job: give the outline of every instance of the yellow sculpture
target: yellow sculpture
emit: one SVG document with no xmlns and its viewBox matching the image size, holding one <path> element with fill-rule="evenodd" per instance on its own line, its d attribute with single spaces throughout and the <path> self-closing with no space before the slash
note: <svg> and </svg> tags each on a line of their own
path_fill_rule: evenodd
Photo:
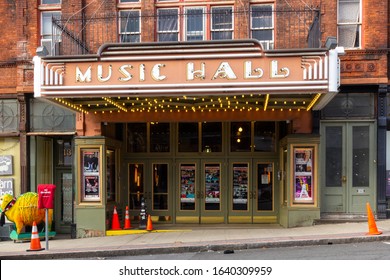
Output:
<svg viewBox="0 0 390 280">
<path fill-rule="evenodd" d="M 6 194 L 0 197 L 1 222 L 1 226 L 5 223 L 5 219 L 4 214 L 8 220 L 14 222 L 16 227 L 17 234 L 20 234 L 24 226 L 32 226 L 34 221 L 35 221 L 37 225 L 45 221 L 45 209 L 38 209 L 38 194 L 34 192 L 28 192 L 23 194 L 16 198 L 9 194 Z M 52 220 L 53 214 L 53 210 L 49 208 L 48 213 L 48 224 L 49 232 L 51 229 Z"/>
</svg>

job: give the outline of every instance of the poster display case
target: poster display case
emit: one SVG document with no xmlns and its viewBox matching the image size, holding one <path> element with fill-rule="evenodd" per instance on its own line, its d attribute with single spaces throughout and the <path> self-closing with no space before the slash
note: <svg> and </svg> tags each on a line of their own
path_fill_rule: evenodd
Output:
<svg viewBox="0 0 390 280">
<path fill-rule="evenodd" d="M 311 204 L 314 203 L 314 192 L 313 167 L 314 157 L 313 159 L 314 151 L 314 147 L 294 147 L 293 150 L 293 199 L 293 203 L 307 203 Z"/>
<path fill-rule="evenodd" d="M 102 198 L 101 179 L 101 161 L 100 157 L 101 153 L 100 149 L 86 148 L 81 148 L 80 151 L 81 167 L 82 165 L 81 180 L 82 184 L 81 191 L 81 197 L 80 195 L 81 202 L 101 202 Z"/>
</svg>

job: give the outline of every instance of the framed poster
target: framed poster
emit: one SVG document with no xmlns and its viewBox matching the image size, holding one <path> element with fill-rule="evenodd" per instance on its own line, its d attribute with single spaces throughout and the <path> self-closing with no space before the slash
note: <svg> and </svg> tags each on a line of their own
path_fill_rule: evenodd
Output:
<svg viewBox="0 0 390 280">
<path fill-rule="evenodd" d="M 81 181 L 82 186 L 81 189 L 81 202 L 101 202 L 101 193 L 100 170 L 100 149 L 81 149 L 81 164 L 82 168 Z"/>
<path fill-rule="evenodd" d="M 314 151 L 313 147 L 302 147 L 298 148 L 293 148 L 293 166 L 294 170 L 293 183 L 294 186 L 293 191 L 293 203 L 314 203 L 314 189 L 313 182 L 314 184 L 313 173 L 313 166 L 314 158 L 313 160 Z"/>
</svg>

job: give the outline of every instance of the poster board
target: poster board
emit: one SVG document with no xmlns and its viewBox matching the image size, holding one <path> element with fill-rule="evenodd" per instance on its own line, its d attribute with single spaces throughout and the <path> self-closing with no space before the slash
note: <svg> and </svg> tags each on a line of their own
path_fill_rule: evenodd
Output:
<svg viewBox="0 0 390 280">
<path fill-rule="evenodd" d="M 315 188 L 314 181 L 314 147 L 293 147 L 293 182 L 292 180 L 293 187 L 293 204 L 314 204 L 314 194 Z"/>
<path fill-rule="evenodd" d="M 81 177 L 81 193 L 80 197 L 82 202 L 101 202 L 102 197 L 101 180 L 101 152 L 99 148 L 94 149 L 90 148 L 80 148 L 81 170 L 82 168 Z"/>
</svg>

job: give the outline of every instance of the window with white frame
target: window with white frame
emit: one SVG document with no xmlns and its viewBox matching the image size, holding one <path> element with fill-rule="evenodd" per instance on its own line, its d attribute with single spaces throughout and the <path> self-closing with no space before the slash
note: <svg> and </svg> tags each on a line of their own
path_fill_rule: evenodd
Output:
<svg viewBox="0 0 390 280">
<path fill-rule="evenodd" d="M 138 10 L 124 10 L 119 12 L 119 26 L 120 32 L 119 36 L 120 38 L 120 42 L 130 42 L 134 43 L 136 42 L 140 42 L 141 37 L 140 26 L 140 11 Z"/>
<path fill-rule="evenodd" d="M 250 19 L 251 37 L 260 41 L 264 49 L 268 50 L 274 48 L 274 26 L 273 9 L 273 5 L 252 5 L 251 8 Z"/>
<path fill-rule="evenodd" d="M 233 39 L 233 11 L 232 7 L 212 7 L 211 10 L 211 39 L 214 40 L 220 40 Z"/>
<path fill-rule="evenodd" d="M 61 35 L 59 30 L 53 26 L 53 19 L 60 19 L 61 15 L 61 11 L 46 11 L 41 13 L 41 45 L 44 46 L 47 50 L 49 55 L 54 55 L 58 54 L 58 47 L 61 40 Z"/>
<path fill-rule="evenodd" d="M 361 47 L 361 37 L 360 39 L 361 31 L 361 0 L 338 0 L 338 45 L 347 48 L 357 48 Z"/>
<path fill-rule="evenodd" d="M 205 8 L 203 7 L 192 7 L 190 8 L 186 8 L 185 11 L 185 40 L 188 41 L 204 40 L 205 38 Z"/>
<path fill-rule="evenodd" d="M 178 13 L 178 9 L 158 9 L 157 12 L 158 16 L 157 25 L 157 36 L 158 36 L 157 40 L 161 42 L 166 41 L 178 41 L 179 39 L 179 28 Z"/>
</svg>

